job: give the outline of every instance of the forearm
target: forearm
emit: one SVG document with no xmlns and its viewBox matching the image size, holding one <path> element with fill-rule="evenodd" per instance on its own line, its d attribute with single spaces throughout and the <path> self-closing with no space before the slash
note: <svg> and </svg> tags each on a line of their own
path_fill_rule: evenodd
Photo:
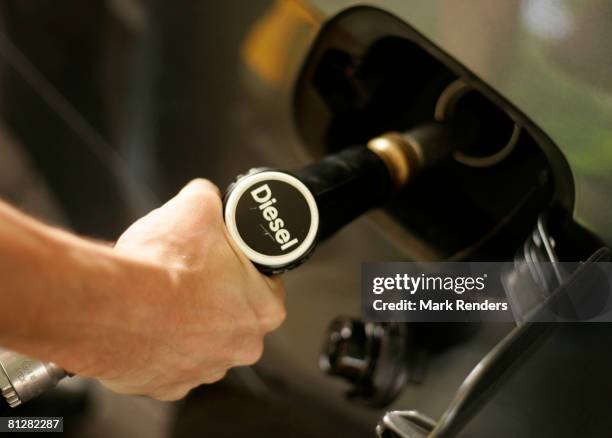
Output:
<svg viewBox="0 0 612 438">
<path fill-rule="evenodd" d="M 138 314 L 122 306 L 122 294 L 127 287 L 142 289 L 129 292 L 146 294 L 146 281 L 164 281 L 163 270 L 118 253 L 105 245 L 88 241 L 36 221 L 0 202 L 0 277 L 3 283 L 0 301 L 3 316 L 0 320 L 0 345 L 43 359 L 53 361 L 65 366 L 75 364 L 81 373 L 96 374 L 99 364 L 87 363 L 85 358 L 75 363 L 74 353 L 86 355 L 89 349 L 104 349 L 109 342 L 129 342 L 130 338 L 138 336 Z M 124 339 L 115 339 L 120 333 Z"/>
</svg>

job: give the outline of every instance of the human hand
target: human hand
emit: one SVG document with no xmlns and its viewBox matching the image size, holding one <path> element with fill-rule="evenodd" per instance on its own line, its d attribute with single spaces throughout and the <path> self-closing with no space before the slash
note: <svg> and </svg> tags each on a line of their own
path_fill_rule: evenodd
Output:
<svg viewBox="0 0 612 438">
<path fill-rule="evenodd" d="M 252 264 L 234 245 L 226 230 L 222 215 L 222 204 L 217 187 L 205 180 L 193 180 L 174 198 L 136 222 L 118 239 L 114 251 L 120 255 L 143 263 L 145 268 L 126 291 L 121 291 L 123 304 L 134 311 L 126 317 L 126 335 L 121 345 L 115 345 L 110 359 L 91 372 L 108 387 L 118 392 L 149 395 L 162 400 L 180 399 L 193 387 L 221 379 L 230 367 L 256 363 L 262 354 L 264 334 L 278 328 L 285 316 L 283 287 L 279 279 L 262 276 Z"/>
</svg>

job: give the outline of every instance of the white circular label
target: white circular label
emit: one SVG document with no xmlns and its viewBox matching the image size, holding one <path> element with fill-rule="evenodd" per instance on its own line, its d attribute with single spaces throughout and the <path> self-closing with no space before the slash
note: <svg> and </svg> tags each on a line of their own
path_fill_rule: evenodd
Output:
<svg viewBox="0 0 612 438">
<path fill-rule="evenodd" d="M 279 268 L 296 262 L 309 253 L 315 241 L 319 226 L 319 213 L 314 197 L 308 188 L 297 178 L 284 172 L 267 170 L 241 178 L 234 186 L 225 202 L 225 220 L 229 233 L 246 256 L 255 263 L 269 268 Z"/>
</svg>

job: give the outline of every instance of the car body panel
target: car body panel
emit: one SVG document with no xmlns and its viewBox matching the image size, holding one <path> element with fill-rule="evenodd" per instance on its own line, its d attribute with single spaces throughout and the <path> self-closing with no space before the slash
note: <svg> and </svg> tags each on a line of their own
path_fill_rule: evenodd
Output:
<svg viewBox="0 0 612 438">
<path fill-rule="evenodd" d="M 575 185 L 575 220 L 607 242 L 612 242 L 612 205 L 606 201 L 612 186 L 612 123 L 612 58 L 605 50 L 612 32 L 606 24 L 612 19 L 612 5 L 608 2 L 551 1 L 547 0 L 454 2 L 450 0 L 418 1 L 382 0 L 363 3 L 341 0 L 309 0 L 302 3 L 315 12 L 313 16 L 328 19 L 353 6 L 374 6 L 395 15 L 410 25 L 474 73 L 524 113 L 558 145 L 570 165 Z"/>
</svg>

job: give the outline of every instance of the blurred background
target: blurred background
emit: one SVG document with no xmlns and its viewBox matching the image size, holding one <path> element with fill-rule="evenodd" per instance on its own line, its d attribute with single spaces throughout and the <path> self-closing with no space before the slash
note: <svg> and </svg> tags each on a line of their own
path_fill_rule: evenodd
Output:
<svg viewBox="0 0 612 438">
<path fill-rule="evenodd" d="M 224 170 L 219 156 L 232 145 L 233 120 L 241 118 L 239 66 L 241 44 L 252 23 L 268 4 L 264 1 L 240 2 L 204 2 L 177 4 L 129 0 L 83 2 L 73 1 L 2 1 L 2 73 L 3 148 L 10 149 L 24 167 L 8 165 L 3 175 L 3 190 L 8 199 L 28 210 L 43 198 L 47 211 L 39 211 L 79 232 L 112 240 L 132 221 L 163 199 L 167 198 L 191 178 L 205 175 L 222 185 L 232 173 Z M 45 196 L 18 192 L 28 174 L 34 175 Z"/>
</svg>

